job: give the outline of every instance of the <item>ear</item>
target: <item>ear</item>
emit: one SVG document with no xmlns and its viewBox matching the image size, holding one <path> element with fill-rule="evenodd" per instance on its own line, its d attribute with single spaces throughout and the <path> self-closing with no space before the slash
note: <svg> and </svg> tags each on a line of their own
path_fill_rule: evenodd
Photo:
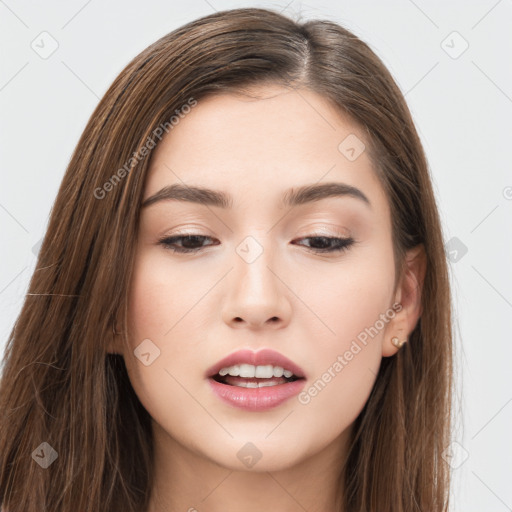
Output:
<svg viewBox="0 0 512 512">
<path fill-rule="evenodd" d="M 395 315 L 386 326 L 384 338 L 382 344 L 382 353 L 383 357 L 388 357 L 394 355 L 399 349 L 391 343 L 391 339 L 396 336 L 401 341 L 408 340 L 412 332 L 416 326 L 422 312 L 422 305 L 421 301 L 423 285 L 426 269 L 426 255 L 423 243 L 407 251 L 405 258 L 405 267 L 404 272 L 397 289 L 394 303 L 402 305 L 394 308 Z"/>
</svg>

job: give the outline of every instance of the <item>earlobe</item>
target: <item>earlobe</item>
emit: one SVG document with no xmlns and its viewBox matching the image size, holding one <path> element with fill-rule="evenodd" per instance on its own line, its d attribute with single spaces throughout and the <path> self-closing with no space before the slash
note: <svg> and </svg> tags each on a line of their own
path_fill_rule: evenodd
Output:
<svg viewBox="0 0 512 512">
<path fill-rule="evenodd" d="M 397 337 L 395 336 L 391 338 L 391 343 L 398 349 L 400 349 L 407 341 L 407 339 L 401 340 Z"/>
<path fill-rule="evenodd" d="M 407 342 L 412 332 L 416 326 L 422 312 L 422 292 L 426 269 L 426 255 L 423 243 L 407 251 L 405 258 L 405 266 L 402 278 L 397 290 L 396 302 L 401 303 L 401 308 L 389 325 L 383 341 L 382 352 L 383 357 L 388 357 L 394 355 Z"/>
<path fill-rule="evenodd" d="M 399 316 L 403 313 L 399 312 L 387 331 L 382 342 L 382 357 L 389 357 L 395 355 L 409 340 L 406 334 L 405 328 L 400 326 L 405 325 L 407 319 Z"/>
</svg>

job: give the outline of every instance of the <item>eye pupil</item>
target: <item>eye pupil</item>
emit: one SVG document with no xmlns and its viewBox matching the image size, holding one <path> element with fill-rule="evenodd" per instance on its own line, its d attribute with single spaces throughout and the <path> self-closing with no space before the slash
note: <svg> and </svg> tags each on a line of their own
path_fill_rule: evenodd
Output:
<svg viewBox="0 0 512 512">
<path fill-rule="evenodd" d="M 188 243 L 192 243 L 192 247 L 195 244 L 200 243 L 202 239 L 204 239 L 205 238 L 198 235 L 187 235 L 183 237 L 182 238 L 182 245 L 188 248 L 187 245 Z"/>
<path fill-rule="evenodd" d="M 331 239 L 327 237 L 312 237 L 312 240 L 320 241 L 320 243 L 316 243 L 315 245 L 320 246 L 319 248 L 321 249 L 329 247 L 330 241 L 331 243 Z"/>
</svg>

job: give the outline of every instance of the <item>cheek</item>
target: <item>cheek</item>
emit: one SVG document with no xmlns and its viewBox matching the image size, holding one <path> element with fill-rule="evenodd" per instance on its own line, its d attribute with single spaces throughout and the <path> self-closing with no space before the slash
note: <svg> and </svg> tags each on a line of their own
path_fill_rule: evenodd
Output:
<svg viewBox="0 0 512 512">
<path fill-rule="evenodd" d="M 315 350 L 311 354 L 311 363 L 315 370 L 312 381 L 297 398 L 304 413 L 300 415 L 312 428 L 323 430 L 326 436 L 335 434 L 352 423 L 364 406 L 372 390 L 381 363 L 383 338 L 395 313 L 391 308 L 394 279 L 393 257 L 391 248 L 378 254 L 360 254 L 357 261 L 348 259 L 339 266 L 339 271 L 329 274 L 314 286 L 304 287 L 303 298 L 315 314 Z"/>
<path fill-rule="evenodd" d="M 129 300 L 129 312 L 130 332 L 134 340 L 153 337 L 161 338 L 170 331 L 182 316 L 186 313 L 185 306 L 198 294 L 197 285 L 186 281 L 179 272 L 169 264 L 165 264 L 165 259 L 152 257 L 151 254 L 145 254 L 137 257 L 134 270 Z"/>
<path fill-rule="evenodd" d="M 358 252 L 357 256 L 350 254 L 344 260 L 320 272 L 304 273 L 297 279 L 295 289 L 309 308 L 309 313 L 304 313 L 315 330 L 315 341 L 322 346 L 322 350 L 317 350 L 318 358 L 325 364 L 326 358 L 348 350 L 353 340 L 358 340 L 363 344 L 366 338 L 374 341 L 370 350 L 380 350 L 380 341 L 393 312 L 390 308 L 393 301 L 394 263 L 391 246 L 383 245 L 379 251 L 369 247 Z M 385 318 L 386 312 L 390 318 Z M 373 328 L 377 329 L 377 334 Z"/>
<path fill-rule="evenodd" d="M 190 324 L 191 312 L 205 291 L 201 289 L 207 285 L 191 282 L 162 258 L 155 257 L 148 253 L 137 256 L 130 290 L 128 308 L 128 319 L 130 350 L 125 356 L 125 362 L 133 388 L 146 409 L 156 419 L 162 411 L 172 407 L 184 398 L 179 382 L 183 382 L 193 361 L 194 347 L 193 325 Z"/>
</svg>

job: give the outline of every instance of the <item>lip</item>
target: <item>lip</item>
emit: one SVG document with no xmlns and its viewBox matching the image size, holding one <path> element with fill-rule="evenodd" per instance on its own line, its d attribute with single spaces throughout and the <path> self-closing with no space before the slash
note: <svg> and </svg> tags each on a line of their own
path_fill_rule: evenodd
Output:
<svg viewBox="0 0 512 512">
<path fill-rule="evenodd" d="M 304 388 L 306 380 L 305 374 L 302 368 L 280 353 L 270 349 L 264 349 L 257 352 L 249 350 L 240 350 L 233 353 L 218 362 L 206 371 L 206 376 L 214 394 L 225 403 L 235 407 L 250 411 L 262 411 L 276 407 L 299 393 Z M 247 388 L 229 385 L 218 382 L 213 378 L 222 368 L 232 366 L 236 364 L 267 365 L 279 366 L 291 371 L 299 379 L 291 382 L 258 388 Z"/>
<path fill-rule="evenodd" d="M 215 364 L 206 371 L 206 378 L 212 377 L 218 373 L 222 368 L 232 366 L 236 364 L 250 364 L 255 366 L 266 365 L 279 366 L 291 371 L 296 377 L 305 378 L 304 370 L 292 361 L 275 350 L 265 349 L 255 352 L 247 349 L 245 350 L 239 350 L 229 355 Z"/>
<path fill-rule="evenodd" d="M 212 390 L 217 397 L 227 404 L 248 411 L 264 411 L 278 406 L 294 396 L 300 393 L 305 386 L 306 380 L 302 379 L 279 385 L 257 388 L 245 388 L 223 384 L 216 381 L 210 377 L 208 381 Z"/>
</svg>

